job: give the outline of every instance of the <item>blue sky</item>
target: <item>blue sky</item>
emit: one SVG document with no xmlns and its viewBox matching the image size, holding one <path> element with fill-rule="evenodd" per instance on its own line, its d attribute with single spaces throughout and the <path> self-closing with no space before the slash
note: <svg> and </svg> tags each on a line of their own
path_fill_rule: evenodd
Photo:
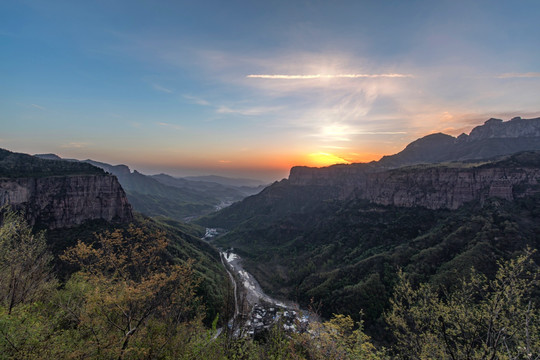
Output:
<svg viewBox="0 0 540 360">
<path fill-rule="evenodd" d="M 60 156 L 126 164 L 145 173 L 167 172 L 174 175 L 215 174 L 261 178 L 269 180 L 285 177 L 291 165 L 323 166 L 335 162 L 367 161 L 400 151 L 408 142 L 429 133 L 441 131 L 457 135 L 490 118 L 540 117 L 540 2 L 536 1 L 94 1 L 7 1 L 0 2 L 0 147 L 27 153 L 56 153 Z"/>
</svg>

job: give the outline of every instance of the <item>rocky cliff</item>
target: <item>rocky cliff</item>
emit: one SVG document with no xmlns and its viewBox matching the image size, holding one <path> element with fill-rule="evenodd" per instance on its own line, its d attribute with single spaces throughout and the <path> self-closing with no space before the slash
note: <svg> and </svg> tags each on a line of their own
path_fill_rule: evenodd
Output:
<svg viewBox="0 0 540 360">
<path fill-rule="evenodd" d="M 110 222 L 130 222 L 133 217 L 131 207 L 123 190 L 115 177 L 111 175 L 77 175 L 73 176 L 62 176 L 35 178 L 24 178 L 0 179 L 0 205 L 9 204 L 13 208 L 23 212 L 31 225 L 40 225 L 51 229 L 75 226 L 89 220 L 103 219 Z"/>
<path fill-rule="evenodd" d="M 337 165 L 324 168 L 295 167 L 291 169 L 289 180 L 291 185 L 334 187 L 342 200 L 355 197 L 386 205 L 409 206 L 423 206 L 431 209 L 446 208 L 454 209 L 469 201 L 476 200 L 482 201 L 491 196 L 495 196 L 509 200 L 538 191 L 540 160 L 540 118 L 525 119 L 517 117 L 505 122 L 499 119 L 489 119 L 482 125 L 476 127 L 468 134 L 462 134 L 457 138 L 441 133 L 428 135 L 411 143 L 401 153 L 383 157 L 380 161 L 363 164 Z M 511 156 L 511 160 L 496 161 L 503 156 Z M 489 161 L 491 165 L 479 166 Z"/>
<path fill-rule="evenodd" d="M 401 170 L 369 174 L 354 190 L 352 196 L 370 201 L 378 204 L 411 207 L 420 206 L 432 209 L 438 209 L 442 208 L 455 209 L 468 202 L 475 200 L 482 202 L 491 197 L 496 197 L 508 200 L 512 200 L 517 197 L 523 197 L 540 192 L 540 168 L 473 168 L 465 169 L 446 167 L 432 167 L 427 169 Z"/>
<path fill-rule="evenodd" d="M 111 222 L 128 222 L 133 219 L 132 210 L 125 193 L 115 176 L 106 173 L 102 170 L 89 164 L 82 163 L 40 159 L 26 154 L 14 153 L 0 148 L 0 207 L 7 204 L 24 214 L 31 225 L 37 225 L 51 229 L 71 227 L 81 224 L 89 220 L 102 219 Z"/>
<path fill-rule="evenodd" d="M 292 168 L 288 183 L 294 186 L 328 186 L 336 188 L 341 199 L 349 199 L 356 198 L 368 200 L 378 204 L 411 207 L 420 206 L 432 209 L 448 208 L 455 209 L 470 201 L 476 200 L 483 201 L 489 197 L 496 197 L 510 200 L 540 192 L 540 153 L 521 153 L 500 161 L 482 165 L 467 164 L 433 165 L 416 166 L 390 170 L 382 170 L 369 165 L 346 166 L 342 165 L 319 169 L 300 167 Z"/>
</svg>

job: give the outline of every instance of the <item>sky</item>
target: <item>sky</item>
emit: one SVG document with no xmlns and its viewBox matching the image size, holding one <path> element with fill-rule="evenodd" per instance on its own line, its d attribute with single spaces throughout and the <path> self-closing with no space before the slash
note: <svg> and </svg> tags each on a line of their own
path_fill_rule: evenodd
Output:
<svg viewBox="0 0 540 360">
<path fill-rule="evenodd" d="M 287 177 L 291 165 L 319 166 L 377 160 L 383 155 L 397 153 L 413 140 L 436 131 L 458 136 L 492 117 L 508 120 L 515 116 L 530 118 L 540 116 L 540 0 L 484 1 L 412 1 L 396 0 L 374 1 L 304 0 L 230 1 L 149 1 L 5 0 L 0 2 L 0 147 L 24 153 L 54 153 L 66 158 L 89 159 L 116 164 L 125 164 L 146 174 L 165 172 L 177 176 L 207 174 L 252 178 L 272 181 Z"/>
</svg>

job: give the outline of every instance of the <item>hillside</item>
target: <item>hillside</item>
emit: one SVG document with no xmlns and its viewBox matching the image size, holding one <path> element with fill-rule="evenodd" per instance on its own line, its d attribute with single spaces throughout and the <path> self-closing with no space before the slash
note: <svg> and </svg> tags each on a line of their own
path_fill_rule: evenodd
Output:
<svg viewBox="0 0 540 360">
<path fill-rule="evenodd" d="M 414 142 L 393 158 L 395 167 L 383 158 L 380 163 L 338 165 L 322 168 L 293 167 L 288 179 L 273 184 L 259 194 L 199 220 L 199 224 L 229 230 L 215 242 L 224 248 L 231 247 L 243 258 L 246 269 L 255 275 L 265 290 L 279 298 L 298 300 L 302 307 L 320 303 L 320 311 L 328 318 L 334 313 L 348 314 L 359 320 L 359 312 L 363 310 L 366 330 L 380 342 L 387 338 L 381 316 L 389 306 L 389 300 L 397 280 L 397 270 L 401 268 L 414 283 L 428 282 L 441 291 L 451 291 L 455 286 L 455 279 L 468 274 L 472 267 L 489 277 L 493 277 L 499 261 L 513 257 L 528 247 L 535 249 L 540 247 L 540 227 L 537 220 L 540 215 L 540 153 L 535 130 L 538 119 L 528 120 L 512 119 L 512 132 L 504 122 L 491 120 L 459 140 L 444 134 L 435 134 Z M 465 161 L 454 161 L 456 143 L 464 143 L 460 155 Z M 536 151 L 514 152 L 517 147 L 506 145 L 519 143 Z M 488 143 L 500 144 L 491 148 Z"/>
<path fill-rule="evenodd" d="M 162 220 L 149 218 L 136 213 L 131 223 L 116 224 L 100 220 L 88 221 L 81 225 L 75 227 L 54 229 L 46 232 L 47 243 L 54 256 L 54 263 L 56 272 L 61 279 L 67 279 L 71 273 L 77 269 L 70 266 L 57 258 L 67 249 L 75 245 L 80 240 L 88 244 L 96 243 L 96 234 L 102 234 L 107 231 L 113 231 L 117 229 L 127 230 L 129 225 L 133 225 L 147 232 L 162 232 L 170 243 L 167 249 L 167 260 L 176 263 L 185 263 L 190 259 L 194 261 L 193 267 L 200 282 L 197 293 L 203 300 L 206 306 L 205 321 L 208 323 L 212 321 L 218 313 L 222 314 L 226 313 L 225 305 L 227 301 L 228 279 L 220 261 L 219 254 L 212 246 L 200 239 L 204 234 L 204 229 L 197 226 L 181 223 L 170 219 Z"/>
<path fill-rule="evenodd" d="M 540 226 L 536 220 L 540 214 L 540 196 L 512 201 L 490 200 L 482 206 L 476 202 L 455 210 L 436 210 L 375 205 L 359 200 L 326 202 L 309 212 L 291 214 L 272 221 L 262 222 L 257 218 L 247 221 L 217 240 L 217 245 L 232 247 L 245 259 L 245 267 L 255 275 L 265 289 L 276 296 L 299 301 L 305 307 L 313 300 L 322 303 L 321 311 L 327 318 L 333 313 L 342 313 L 356 316 L 362 308 L 366 314 L 366 324 L 373 326 L 386 307 L 395 282 L 397 269 L 402 268 L 417 281 L 427 281 L 444 286 L 453 286 L 455 278 L 469 272 L 471 267 L 492 276 L 498 259 L 509 257 L 527 246 L 534 248 L 540 247 Z"/>
<path fill-rule="evenodd" d="M 81 161 L 73 159 L 64 159 L 63 163 L 71 165 L 65 165 L 74 167 L 76 163 L 83 164 L 90 164 L 116 176 L 125 191 L 130 202 L 134 209 L 149 216 L 164 216 L 185 221 L 214 211 L 241 200 L 247 196 L 255 194 L 262 190 L 260 182 L 248 179 L 233 179 L 214 176 L 179 178 L 165 174 L 151 175 L 145 175 L 124 165 L 113 165 L 92 160 Z M 53 154 L 36 154 L 36 158 L 59 161 L 63 158 Z"/>
<path fill-rule="evenodd" d="M 212 321 L 217 313 L 225 313 L 224 307 L 227 300 L 227 276 L 221 264 L 218 252 L 212 247 L 200 239 L 204 234 L 204 229 L 194 225 L 187 225 L 171 219 L 154 220 L 133 213 L 128 199 L 116 177 L 88 163 L 53 159 L 45 159 L 0 149 L 0 207 L 5 205 L 14 210 L 20 211 L 28 223 L 36 231 L 44 229 L 48 249 L 52 252 L 56 275 L 65 281 L 75 269 L 59 259 L 66 249 L 76 245 L 79 240 L 87 244 L 93 244 L 97 241 L 96 234 L 102 234 L 119 229 L 126 230 L 133 225 L 149 233 L 162 233 L 168 241 L 166 260 L 175 263 L 187 263 L 189 259 L 194 261 L 193 268 L 200 284 L 198 288 L 198 295 L 202 296 L 206 305 L 206 322 Z M 3 214 L 7 209 L 1 207 L 0 220 L 3 220 Z M 139 174 L 145 180 L 158 183 L 152 179 Z"/>
</svg>

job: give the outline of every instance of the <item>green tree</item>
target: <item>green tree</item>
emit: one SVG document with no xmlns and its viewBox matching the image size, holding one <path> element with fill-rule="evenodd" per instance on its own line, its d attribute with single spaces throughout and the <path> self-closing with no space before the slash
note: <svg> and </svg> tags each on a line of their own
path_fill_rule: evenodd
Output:
<svg viewBox="0 0 540 360">
<path fill-rule="evenodd" d="M 56 286 L 50 265 L 53 256 L 48 251 L 43 231 L 34 235 L 31 228 L 20 214 L 3 208 L 1 212 L 2 220 L 0 228 L 0 304 L 6 308 L 9 315 L 16 305 L 23 303 L 30 303 L 40 299 Z"/>
<path fill-rule="evenodd" d="M 54 329 L 43 315 L 44 309 L 44 303 L 56 290 L 57 283 L 52 273 L 50 262 L 53 258 L 47 249 L 44 233 L 33 234 L 23 216 L 3 207 L 0 211 L 1 222 L 0 230 L 0 358 L 30 359 L 40 357 L 46 357 L 49 353 L 48 341 Z"/>
<path fill-rule="evenodd" d="M 424 284 L 414 289 L 403 273 L 399 273 L 400 280 L 396 287 L 391 303 L 391 308 L 385 317 L 392 330 L 396 340 L 394 350 L 397 357 L 408 359 L 538 359 L 540 355 L 540 316 L 534 294 L 538 290 L 539 268 L 532 259 L 532 251 L 527 250 L 525 254 L 509 261 L 500 263 L 496 277 L 490 281 L 484 276 L 473 270 L 467 279 L 462 280 L 457 290 L 442 296 L 430 285 Z"/>
<path fill-rule="evenodd" d="M 308 359 L 320 360 L 327 359 L 346 360 L 350 359 L 367 360 L 375 360 L 385 358 L 385 350 L 376 348 L 370 341 L 370 337 L 363 332 L 363 322 L 355 323 L 351 317 L 347 315 L 335 314 L 330 320 L 325 322 L 311 322 L 306 333 L 299 334 L 294 337 L 296 344 L 302 348 Z"/>
<path fill-rule="evenodd" d="M 88 351 L 93 351 L 92 356 L 99 356 L 123 358 L 156 357 L 167 348 L 178 333 L 179 326 L 193 320 L 197 323 L 201 320 L 203 310 L 195 291 L 199 283 L 193 272 L 191 261 L 183 265 L 167 263 L 164 258 L 167 241 L 162 232 L 149 233 L 143 229 L 130 226 L 126 231 L 119 230 L 98 235 L 96 246 L 80 242 L 74 247 L 67 250 L 61 258 L 81 267 L 80 276 L 91 285 L 86 294 L 83 304 L 73 301 L 78 308 L 69 310 L 76 320 L 79 328 L 88 330 L 89 342 Z"/>
</svg>

